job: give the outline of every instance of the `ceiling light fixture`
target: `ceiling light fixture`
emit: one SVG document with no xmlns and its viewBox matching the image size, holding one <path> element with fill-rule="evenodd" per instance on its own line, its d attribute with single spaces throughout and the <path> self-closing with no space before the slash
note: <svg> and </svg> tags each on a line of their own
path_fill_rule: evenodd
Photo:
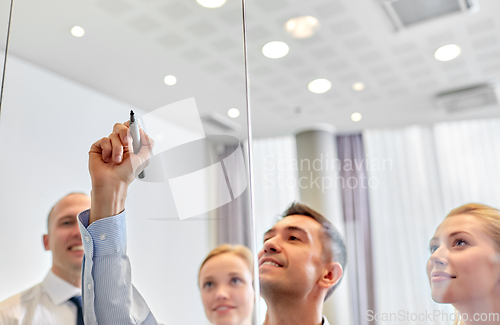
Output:
<svg viewBox="0 0 500 325">
<path fill-rule="evenodd" d="M 232 108 L 228 110 L 228 116 L 232 118 L 237 118 L 240 114 L 239 110 L 235 108 Z"/>
<path fill-rule="evenodd" d="M 176 84 L 177 80 L 175 76 L 171 75 L 167 75 L 164 79 L 164 83 L 167 85 L 171 86 Z"/>
<path fill-rule="evenodd" d="M 365 84 L 361 82 L 357 82 L 352 85 L 352 89 L 355 91 L 361 91 L 365 89 Z"/>
<path fill-rule="evenodd" d="M 268 43 L 263 46 L 262 51 L 265 56 L 269 58 L 275 59 L 283 57 L 288 54 L 289 50 L 289 48 L 287 44 L 283 42 L 279 41 L 274 41 Z"/>
<path fill-rule="evenodd" d="M 461 51 L 460 47 L 454 44 L 448 44 L 437 49 L 434 55 L 435 58 L 440 61 L 449 61 L 454 59 L 460 55 Z"/>
<path fill-rule="evenodd" d="M 299 17 L 293 18 L 287 21 L 285 25 L 285 29 L 292 37 L 300 39 L 312 37 L 319 28 L 319 21 L 315 17 L 309 16 L 303 16 Z"/>
<path fill-rule="evenodd" d="M 84 36 L 85 32 L 83 28 L 79 26 L 74 26 L 71 30 L 71 34 L 76 37 L 80 37 Z"/>
<path fill-rule="evenodd" d="M 362 115 L 360 113 L 356 112 L 352 114 L 351 117 L 352 121 L 357 122 L 358 122 L 362 119 Z"/>
<path fill-rule="evenodd" d="M 202 6 L 208 8 L 216 8 L 220 7 L 226 3 L 226 0 L 197 0 L 198 3 Z"/>
<path fill-rule="evenodd" d="M 331 89 L 331 85 L 332 86 L 330 81 L 326 79 L 318 79 L 311 81 L 308 85 L 308 89 L 312 92 L 318 94 L 324 93 Z"/>
</svg>

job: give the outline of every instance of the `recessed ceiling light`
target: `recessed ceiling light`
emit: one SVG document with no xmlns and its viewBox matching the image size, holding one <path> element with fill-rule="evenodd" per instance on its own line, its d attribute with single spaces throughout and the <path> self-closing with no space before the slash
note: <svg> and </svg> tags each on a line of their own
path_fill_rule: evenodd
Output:
<svg viewBox="0 0 500 325">
<path fill-rule="evenodd" d="M 239 116 L 240 114 L 239 110 L 235 108 L 232 108 L 228 110 L 228 116 L 232 118 L 235 118 Z"/>
<path fill-rule="evenodd" d="M 331 83 L 329 80 L 325 79 L 317 79 L 312 81 L 308 84 L 308 88 L 311 92 L 319 94 L 324 93 L 331 89 Z"/>
<path fill-rule="evenodd" d="M 357 82 L 352 85 L 352 89 L 356 91 L 361 91 L 365 89 L 365 84 L 361 82 Z"/>
<path fill-rule="evenodd" d="M 434 55 L 435 58 L 440 61 L 449 61 L 454 59 L 460 55 L 461 51 L 460 47 L 454 44 L 450 44 L 441 47 L 437 49 Z"/>
<path fill-rule="evenodd" d="M 165 84 L 170 86 L 175 85 L 177 81 L 176 77 L 172 75 L 169 75 L 164 78 L 164 82 Z"/>
<path fill-rule="evenodd" d="M 226 0 L 197 0 L 198 3 L 202 6 L 208 8 L 215 8 L 220 7 L 225 4 Z"/>
<path fill-rule="evenodd" d="M 289 50 L 289 48 L 287 44 L 283 42 L 279 41 L 272 41 L 274 42 L 270 42 L 263 46 L 262 51 L 263 53 L 266 57 L 275 59 L 283 57 L 288 54 Z"/>
<path fill-rule="evenodd" d="M 85 32 L 83 28 L 79 26 L 74 26 L 71 30 L 71 34 L 76 37 L 80 37 L 84 36 Z"/>
<path fill-rule="evenodd" d="M 352 114 L 351 117 L 352 121 L 357 122 L 361 120 L 362 119 L 362 115 L 360 113 L 356 112 Z"/>
<path fill-rule="evenodd" d="M 293 18 L 287 21 L 285 25 L 285 30 L 295 38 L 301 39 L 306 38 L 313 36 L 316 31 L 318 30 L 319 26 L 319 21 L 315 17 L 309 16 L 303 16 L 299 17 Z"/>
</svg>

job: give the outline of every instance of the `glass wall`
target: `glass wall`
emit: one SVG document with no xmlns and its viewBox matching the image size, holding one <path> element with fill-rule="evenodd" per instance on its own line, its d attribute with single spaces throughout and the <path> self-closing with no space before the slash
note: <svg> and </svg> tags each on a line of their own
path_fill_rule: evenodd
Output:
<svg viewBox="0 0 500 325">
<path fill-rule="evenodd" d="M 426 268 L 430 256 L 429 243 L 436 229 L 450 210 L 470 202 L 484 203 L 498 208 L 498 172 L 499 167 L 496 125 L 499 120 L 498 80 L 500 80 L 499 3 L 494 1 L 422 1 L 256 0 L 247 2 L 248 47 L 254 160 L 253 164 L 257 243 L 261 248 L 263 233 L 270 228 L 293 201 L 300 200 L 324 215 L 342 232 L 347 244 L 346 276 L 324 306 L 323 313 L 332 324 L 452 324 L 455 317 L 453 306 L 442 302 L 431 287 Z M 443 51 L 451 56 L 441 58 Z"/>
<path fill-rule="evenodd" d="M 129 188 L 126 204 L 127 240 L 132 272 L 132 282 L 145 299 L 158 321 L 167 324 L 208 324 L 201 299 L 198 278 L 200 265 L 210 250 L 222 243 L 242 244 L 252 248 L 247 151 L 248 147 L 242 13 L 241 3 L 230 0 L 222 6 L 213 8 L 194 1 L 98 1 L 60 2 L 20 1 L 16 3 L 10 40 L 9 59 L 1 116 L 0 149 L 11 154 L 0 162 L 2 170 L 8 171 L 0 186 L 0 215 L 5 226 L 0 230 L 2 263 L 1 286 L 0 301 L 42 281 L 52 267 L 51 252 L 45 251 L 41 236 L 47 233 L 47 217 L 52 206 L 70 192 L 91 192 L 91 181 L 88 170 L 88 152 L 93 143 L 111 133 L 115 124 L 126 122 L 132 109 L 143 128 L 155 141 L 153 156 L 143 179 L 136 179 Z M 71 250 L 81 239 L 74 234 L 67 238 L 54 239 L 55 244 Z M 74 286 L 79 283 L 73 273 Z M 83 288 L 84 297 L 90 292 Z"/>
<path fill-rule="evenodd" d="M 0 57 L 1 61 L 0 68 L 0 85 L 2 85 L 3 77 L 4 65 L 5 51 L 7 43 L 7 39 L 9 23 L 10 12 L 11 6 L 11 0 L 4 0 L 0 2 Z M 0 100 L 1 102 L 1 95 Z"/>
<path fill-rule="evenodd" d="M 45 280 L 56 259 L 69 262 L 69 282 L 77 286 L 81 239 L 74 223 L 63 236 L 55 237 L 50 218 L 65 217 L 52 208 L 65 194 L 92 190 L 88 167 L 90 145 L 112 133 L 114 124 L 128 121 L 132 109 L 144 129 L 155 141 L 153 156 L 143 179 L 135 179 L 128 190 L 126 207 L 127 252 L 132 270 L 131 279 L 160 324 L 209 324 L 201 296 L 210 285 L 199 287 L 199 267 L 212 248 L 224 243 L 245 245 L 258 251 L 264 247 L 263 237 L 293 202 L 300 200 L 327 217 L 345 239 L 348 260 L 343 279 L 322 309 L 330 324 L 429 324 L 420 317 L 432 313 L 432 324 L 448 324 L 455 313 L 451 304 L 435 304 L 426 269 L 429 258 L 429 241 L 449 210 L 472 201 L 495 206 L 500 190 L 498 134 L 499 127 L 498 88 L 495 83 L 500 77 L 500 6 L 496 0 L 460 1 L 446 9 L 454 11 L 418 23 L 406 21 L 404 7 L 393 6 L 394 1 L 361 2 L 342 0 L 246 0 L 245 23 L 241 0 L 98 0 L 74 2 L 25 0 L 14 4 L 0 126 L 1 169 L 4 173 L 0 187 L 0 258 L 6 267 L 0 268 L 0 301 Z M 0 45 L 5 45 L 10 1 L 0 1 Z M 439 61 L 435 53 L 441 46 L 456 44 L 462 49 L 454 59 Z M 268 306 L 258 296 L 256 324 L 261 324 Z M 491 90 L 471 100 L 462 90 Z M 463 100 L 436 101 L 452 94 L 463 94 Z M 248 76 L 250 100 L 246 98 Z M 245 44 L 249 52 L 245 62 Z"/>
</svg>

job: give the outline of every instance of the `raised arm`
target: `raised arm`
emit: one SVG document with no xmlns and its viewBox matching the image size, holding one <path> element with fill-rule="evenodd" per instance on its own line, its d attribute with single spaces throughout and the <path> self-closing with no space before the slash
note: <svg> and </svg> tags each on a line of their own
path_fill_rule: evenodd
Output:
<svg viewBox="0 0 500 325">
<path fill-rule="evenodd" d="M 125 203 L 128 187 L 135 178 L 148 163 L 153 144 L 152 140 L 141 130 L 141 150 L 136 155 L 132 151 L 132 144 L 127 123 L 121 124 L 116 124 L 111 134 L 93 144 L 89 153 L 89 170 L 92 180 L 91 209 L 83 212 L 78 216 L 85 254 L 82 269 L 82 292 L 85 324 L 113 325 L 144 324 L 158 324 L 143 298 L 131 283 L 131 267 L 126 251 Z"/>
</svg>

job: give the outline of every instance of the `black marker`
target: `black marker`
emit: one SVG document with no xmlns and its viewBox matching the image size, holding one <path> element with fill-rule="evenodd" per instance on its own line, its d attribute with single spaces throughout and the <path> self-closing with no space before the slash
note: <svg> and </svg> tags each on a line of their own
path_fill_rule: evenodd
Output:
<svg viewBox="0 0 500 325">
<path fill-rule="evenodd" d="M 133 140 L 133 150 L 134 154 L 136 154 L 140 151 L 141 147 L 141 142 L 138 122 L 135 118 L 135 116 L 133 110 L 130 111 L 130 116 L 129 127 L 130 133 Z M 145 176 L 144 169 L 138 176 L 139 179 L 143 179 Z"/>
</svg>

